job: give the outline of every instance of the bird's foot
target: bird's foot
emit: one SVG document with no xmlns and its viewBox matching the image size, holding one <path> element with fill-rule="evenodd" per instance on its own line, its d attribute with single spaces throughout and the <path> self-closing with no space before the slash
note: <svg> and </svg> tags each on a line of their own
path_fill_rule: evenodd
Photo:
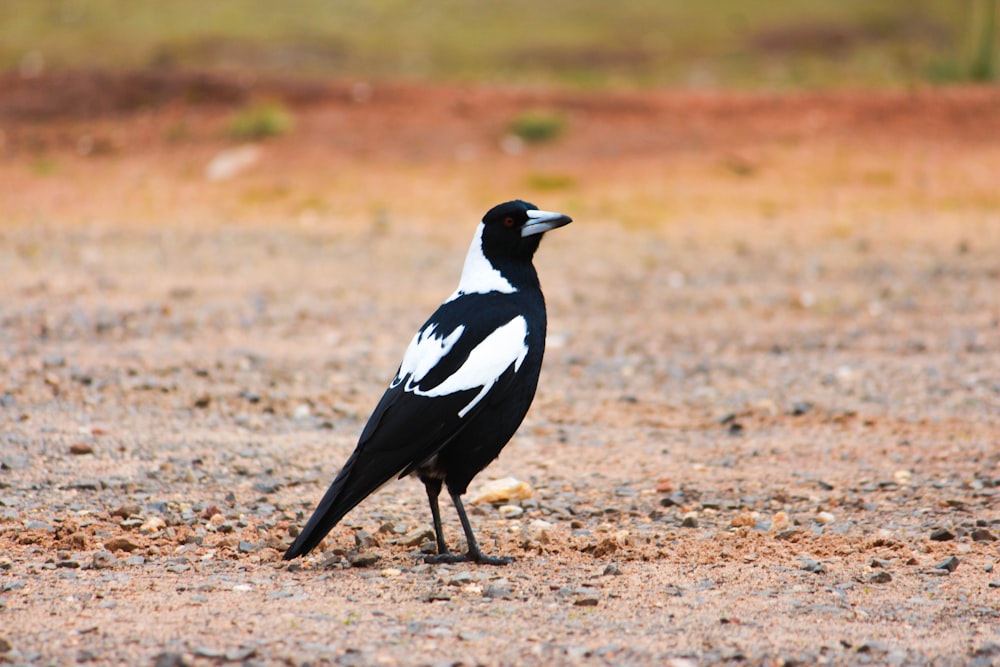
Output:
<svg viewBox="0 0 1000 667">
<path fill-rule="evenodd" d="M 489 556 L 479 553 L 468 553 L 464 554 L 448 553 L 443 553 L 439 554 L 425 556 L 424 562 L 430 564 L 473 562 L 478 564 L 482 564 L 498 566 L 510 564 L 514 562 L 514 557 L 499 557 Z"/>
<path fill-rule="evenodd" d="M 448 553 L 442 553 L 424 556 L 424 562 L 430 564 L 453 563 L 468 562 L 470 559 L 467 554 Z"/>
</svg>

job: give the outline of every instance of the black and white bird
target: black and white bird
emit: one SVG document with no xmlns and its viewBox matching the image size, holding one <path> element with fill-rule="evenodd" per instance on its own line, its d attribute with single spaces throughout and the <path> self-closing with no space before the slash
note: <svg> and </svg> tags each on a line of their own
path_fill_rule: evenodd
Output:
<svg viewBox="0 0 1000 667">
<path fill-rule="evenodd" d="M 303 529 L 283 557 L 287 560 L 310 552 L 348 512 L 389 480 L 414 474 L 424 483 L 432 515 L 438 554 L 427 559 L 431 562 L 471 561 L 498 565 L 512 562 L 512 558 L 486 556 L 479 549 L 461 499 L 472 479 L 497 457 L 522 422 L 533 399 L 542 364 L 546 332 L 546 308 L 532 259 L 544 233 L 572 222 L 567 215 L 539 210 L 533 205 L 519 200 L 501 204 L 488 211 L 477 229 L 467 255 L 457 290 L 436 310 L 411 340 L 395 375 L 360 436 L 358 444 Z M 465 554 L 450 553 L 443 535 L 438 499 L 442 487 L 446 487 L 461 521 L 469 551 Z"/>
</svg>

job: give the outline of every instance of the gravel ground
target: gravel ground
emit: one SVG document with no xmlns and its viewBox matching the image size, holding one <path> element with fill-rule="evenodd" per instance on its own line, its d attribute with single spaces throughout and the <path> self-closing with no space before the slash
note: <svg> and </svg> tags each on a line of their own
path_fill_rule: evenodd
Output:
<svg viewBox="0 0 1000 667">
<path fill-rule="evenodd" d="M 529 196 L 544 208 L 564 210 L 578 221 L 546 239 L 536 259 L 549 303 L 550 337 L 539 393 L 519 436 L 471 487 L 472 497 L 489 481 L 513 476 L 525 494 L 476 503 L 470 513 L 485 550 L 518 559 L 507 568 L 422 564 L 431 522 L 420 483 L 408 479 L 389 486 L 354 510 L 313 555 L 289 564 L 279 558 L 352 448 L 414 329 L 453 287 L 478 214 L 494 203 L 488 165 L 444 167 L 446 189 L 490 193 L 475 209 L 462 197 L 446 222 L 432 215 L 443 203 L 396 207 L 357 219 L 331 211 L 272 225 L 219 218 L 192 225 L 214 196 L 182 180 L 189 149 L 170 147 L 164 165 L 130 149 L 88 165 L 71 156 L 56 179 L 24 176 L 37 156 L 18 153 L 0 167 L 66 214 L 4 226 L 0 251 L 5 287 L 0 315 L 0 661 L 37 664 L 671 664 L 881 664 L 904 665 L 1000 665 L 1000 304 L 997 294 L 1000 219 L 981 172 L 995 165 L 997 150 L 911 135 L 896 151 L 868 153 L 865 139 L 807 154 L 774 141 L 748 149 L 768 170 L 747 187 L 726 147 L 666 164 L 695 198 L 713 190 L 728 201 L 699 217 L 669 201 L 683 192 L 647 189 L 645 156 L 616 158 L 622 175 L 601 189 Z M 153 173 L 171 204 L 149 218 L 135 202 L 96 223 L 73 224 L 74 201 L 52 204 L 55 191 L 94 184 L 103 202 L 79 205 L 112 211 L 108 190 L 128 191 L 136 173 Z M 845 205 L 831 205 L 823 178 L 778 200 L 782 213 L 738 205 L 749 186 L 775 197 L 806 163 L 819 174 L 837 159 L 870 175 L 843 187 Z M 300 135 L 267 150 L 287 171 L 249 178 L 310 179 L 315 162 L 282 161 L 309 141 L 310 111 Z M 364 190 L 373 202 L 412 192 L 413 165 L 379 163 L 381 186 Z M 634 225 L 611 204 L 626 200 L 665 214 L 664 224 Z M 898 202 L 928 189 L 943 200 L 958 192 L 968 206 L 898 207 Z M 598 181 L 615 167 L 591 155 L 578 177 Z M 902 170 L 898 186 L 872 185 L 885 163 Z M 534 161 L 559 169 L 581 156 L 555 152 Z M 446 532 L 460 545 L 458 520 L 445 505 Z"/>
</svg>

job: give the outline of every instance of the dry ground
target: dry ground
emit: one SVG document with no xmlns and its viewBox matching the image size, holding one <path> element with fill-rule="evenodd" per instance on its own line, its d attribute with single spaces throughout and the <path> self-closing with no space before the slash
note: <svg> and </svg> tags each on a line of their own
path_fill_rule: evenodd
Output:
<svg viewBox="0 0 1000 667">
<path fill-rule="evenodd" d="M 1000 90 L 982 89 L 766 97 L 645 93 L 592 94 L 449 87 L 331 85 L 296 96 L 294 87 L 236 89 L 237 96 L 192 104 L 175 91 L 144 105 L 85 96 L 58 101 L 67 84 L 3 80 L 0 86 L 0 267 L 4 286 L 0 314 L 0 659 L 15 663 L 250 664 L 1000 664 L 1000 328 Z M 453 288 L 475 221 L 488 206 L 514 196 L 574 215 L 576 223 L 547 237 L 536 259 L 549 302 L 550 338 L 538 398 L 518 436 L 479 481 L 514 475 L 533 489 L 513 510 L 480 503 L 472 517 L 486 549 L 518 557 L 506 568 L 421 565 L 419 529 L 430 523 L 420 485 L 407 479 L 388 487 L 353 512 L 314 555 L 290 565 L 277 558 L 344 460 L 415 327 Z M 296 130 L 258 146 L 247 167 L 226 179 L 207 179 L 206 165 L 235 146 L 220 137 L 233 104 L 259 93 L 291 100 Z M 558 109 L 568 121 L 565 135 L 549 145 L 519 147 L 504 139 L 506 125 L 520 110 Z M 446 531 L 458 541 L 458 521 L 446 507 Z"/>
</svg>

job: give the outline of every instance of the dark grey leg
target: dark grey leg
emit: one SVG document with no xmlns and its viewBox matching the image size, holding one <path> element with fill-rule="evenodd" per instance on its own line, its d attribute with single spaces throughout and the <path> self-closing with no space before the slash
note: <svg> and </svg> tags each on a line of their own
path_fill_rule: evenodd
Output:
<svg viewBox="0 0 1000 667">
<path fill-rule="evenodd" d="M 424 483 L 430 506 L 437 545 L 438 554 L 449 554 L 450 552 L 444 539 L 438 499 L 442 486 L 442 481 L 434 479 L 424 479 Z"/>
<path fill-rule="evenodd" d="M 464 554 L 457 554 L 445 553 L 426 557 L 424 562 L 433 563 L 449 563 L 471 561 L 482 564 L 497 565 L 505 565 L 514 562 L 514 557 L 494 557 L 484 555 L 479 548 L 463 504 L 459 495 L 451 494 L 452 499 L 461 522 L 468 546 L 468 552 Z"/>
</svg>

